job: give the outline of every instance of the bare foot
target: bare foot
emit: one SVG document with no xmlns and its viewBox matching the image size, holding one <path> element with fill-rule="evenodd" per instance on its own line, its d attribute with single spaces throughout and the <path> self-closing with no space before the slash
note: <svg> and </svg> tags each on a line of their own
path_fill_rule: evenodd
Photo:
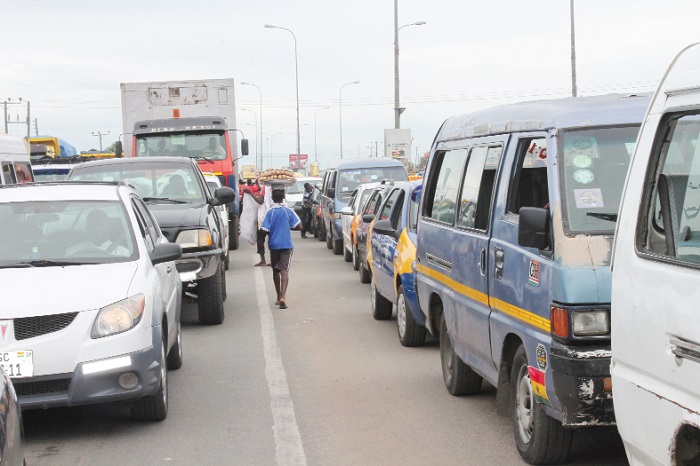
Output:
<svg viewBox="0 0 700 466">
<path fill-rule="evenodd" d="M 258 263 L 253 266 L 265 266 L 268 264 L 264 261 L 262 261 Z"/>
</svg>

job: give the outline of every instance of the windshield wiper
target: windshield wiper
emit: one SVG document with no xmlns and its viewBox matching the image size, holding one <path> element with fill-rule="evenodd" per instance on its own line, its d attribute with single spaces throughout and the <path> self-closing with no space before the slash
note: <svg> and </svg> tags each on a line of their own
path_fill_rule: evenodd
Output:
<svg viewBox="0 0 700 466">
<path fill-rule="evenodd" d="M 25 263 L 35 267 L 59 266 L 81 265 L 86 264 L 86 262 L 72 261 L 66 261 L 44 260 L 32 260 Z"/>
<path fill-rule="evenodd" d="M 586 212 L 586 215 L 605 220 L 613 222 L 617 222 L 618 217 L 618 213 L 610 213 L 590 212 Z"/>
<path fill-rule="evenodd" d="M 151 202 L 162 202 L 180 204 L 186 204 L 187 202 L 179 200 L 160 197 L 144 197 L 143 200 L 148 203 Z"/>
<path fill-rule="evenodd" d="M 214 161 L 211 159 L 207 157 L 203 156 L 195 156 L 191 158 L 193 158 L 197 160 L 204 160 L 212 164 L 214 164 Z"/>
</svg>

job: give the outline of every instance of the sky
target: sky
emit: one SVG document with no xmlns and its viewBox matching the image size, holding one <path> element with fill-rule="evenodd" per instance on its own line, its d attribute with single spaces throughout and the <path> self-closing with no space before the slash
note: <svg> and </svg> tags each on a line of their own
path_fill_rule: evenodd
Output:
<svg viewBox="0 0 700 466">
<path fill-rule="evenodd" d="M 164 1 L 0 0 L 2 35 L 0 41 L 0 101 L 24 102 L 9 106 L 10 121 L 26 119 L 26 101 L 31 101 L 32 136 L 35 117 L 39 133 L 63 138 L 81 151 L 100 147 L 96 133 L 104 133 L 103 146 L 112 143 L 122 133 L 120 83 L 233 77 L 236 81 L 237 125 L 249 139 L 251 154 L 262 150 L 266 165 L 283 166 L 296 150 L 296 96 L 294 36 L 297 49 L 301 151 L 324 167 L 340 156 L 341 124 L 343 158 L 383 155 L 384 128 L 394 128 L 394 0 L 255 0 Z M 412 158 L 427 152 L 441 124 L 448 117 L 511 102 L 571 96 L 571 55 L 570 2 L 566 0 L 438 0 L 432 1 L 398 0 L 399 26 L 425 21 L 424 25 L 402 27 L 399 33 L 400 65 L 401 127 L 412 130 Z M 673 58 L 685 45 L 700 41 L 700 0 L 574 0 L 577 87 L 579 95 L 653 91 Z M 26 125 L 10 124 L 9 134 L 25 136 Z M 284 30 L 263 28 L 264 23 L 288 28 L 295 36 Z M 252 155 L 244 163 L 255 163 Z M 260 124 L 264 135 L 259 141 Z"/>
</svg>

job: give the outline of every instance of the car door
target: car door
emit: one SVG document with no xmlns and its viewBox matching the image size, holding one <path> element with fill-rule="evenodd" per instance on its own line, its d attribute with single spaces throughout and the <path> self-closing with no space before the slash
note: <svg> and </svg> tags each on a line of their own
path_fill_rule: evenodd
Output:
<svg viewBox="0 0 700 466">
<path fill-rule="evenodd" d="M 354 215 L 355 214 L 344 214 L 341 216 L 342 222 L 342 228 L 344 244 L 347 245 L 351 245 L 350 230 Z M 356 205 L 359 200 L 359 190 L 355 189 L 352 194 L 348 204 L 348 208 L 350 208 L 353 213 L 355 212 Z"/>
<path fill-rule="evenodd" d="M 396 298 L 393 295 L 393 258 L 397 243 L 396 237 L 390 235 L 380 234 L 372 231 L 370 243 L 372 248 L 372 269 L 374 276 L 376 285 L 380 292 L 393 302 Z M 388 220 L 391 224 L 393 228 L 397 228 L 397 223 L 401 215 L 403 195 L 403 190 L 399 188 L 395 188 L 386 196 L 386 200 L 381 206 L 375 221 L 384 220 Z"/>
<path fill-rule="evenodd" d="M 369 223 L 363 221 L 362 217 L 366 215 L 376 215 L 381 204 L 382 196 L 382 190 L 378 188 L 375 189 L 361 213 L 358 225 L 356 229 L 356 243 L 361 262 L 367 260 L 367 241 L 369 229 Z"/>
</svg>

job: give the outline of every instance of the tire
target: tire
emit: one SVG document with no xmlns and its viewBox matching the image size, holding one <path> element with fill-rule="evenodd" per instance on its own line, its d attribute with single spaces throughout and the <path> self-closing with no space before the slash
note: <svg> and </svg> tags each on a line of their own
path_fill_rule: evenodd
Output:
<svg viewBox="0 0 700 466">
<path fill-rule="evenodd" d="M 568 459 L 573 439 L 573 430 L 565 429 L 560 422 L 548 416 L 540 403 L 535 402 L 528 372 L 527 356 L 524 347 L 520 346 L 515 354 L 512 365 L 510 379 L 510 393 L 511 415 L 516 446 L 522 458 L 530 464 L 541 464 L 564 463 Z"/>
<path fill-rule="evenodd" d="M 479 392 L 482 384 L 482 377 L 476 373 L 466 364 L 461 359 L 454 351 L 447 330 L 444 315 L 441 317 L 440 334 L 440 349 L 441 363 L 444 383 L 449 393 L 454 396 L 473 395 Z"/>
<path fill-rule="evenodd" d="M 228 251 L 226 251 L 224 261 L 224 268 L 225 270 L 229 270 L 230 268 L 230 256 Z"/>
<path fill-rule="evenodd" d="M 178 326 L 176 340 L 167 355 L 167 370 L 175 370 L 179 369 L 182 365 L 183 361 L 182 344 L 182 331 L 181 324 L 179 321 L 176 326 Z"/>
<path fill-rule="evenodd" d="M 332 245 L 334 255 L 340 255 L 342 254 L 344 249 L 343 240 L 341 239 L 335 239 L 337 240 L 333 240 Z"/>
<path fill-rule="evenodd" d="M 397 327 L 400 343 L 405 347 L 413 347 L 422 346 L 425 341 L 427 331 L 425 327 L 416 323 L 408 306 L 403 286 L 399 285 L 397 300 Z"/>
<path fill-rule="evenodd" d="M 229 221 L 229 250 L 237 250 L 239 246 L 239 242 L 240 226 L 238 217 L 235 217 Z"/>
<path fill-rule="evenodd" d="M 322 223 L 320 227 L 320 232 L 318 238 L 320 242 L 326 241 L 326 234 L 325 225 Z"/>
<path fill-rule="evenodd" d="M 326 247 L 329 249 L 333 249 L 333 243 L 332 228 L 332 224 L 330 230 L 326 232 L 325 237 Z"/>
<path fill-rule="evenodd" d="M 371 289 L 371 302 L 372 314 L 375 320 L 388 320 L 392 317 L 393 306 L 391 302 L 379 293 L 376 287 L 374 278 L 372 276 L 370 285 Z"/>
<path fill-rule="evenodd" d="M 355 271 L 359 270 L 360 265 L 359 260 L 359 254 L 358 254 L 356 245 L 353 245 L 352 254 L 352 258 L 353 268 Z"/>
<path fill-rule="evenodd" d="M 200 324 L 209 325 L 217 325 L 222 323 L 224 319 L 224 309 L 223 305 L 224 295 L 224 286 L 223 272 L 220 265 L 218 271 L 211 277 L 199 280 L 197 286 L 198 308 L 198 312 Z"/>
<path fill-rule="evenodd" d="M 221 274 L 223 298 L 223 301 L 226 301 L 227 297 L 227 296 L 226 275 L 224 271 L 222 270 Z"/>
<path fill-rule="evenodd" d="M 347 249 L 345 244 L 344 241 L 342 246 L 343 250 L 344 260 L 346 262 L 352 262 L 353 260 L 353 256 L 352 252 Z"/>
<path fill-rule="evenodd" d="M 361 263 L 360 259 L 358 259 L 359 265 L 358 269 L 359 275 L 360 283 L 370 283 L 371 275 L 370 273 L 365 266 L 365 264 Z"/>
<path fill-rule="evenodd" d="M 167 343 L 165 337 L 162 342 L 163 347 L 160 360 L 161 378 L 158 389 L 153 395 L 146 396 L 138 401 L 132 408 L 132 417 L 137 420 L 142 421 L 162 421 L 167 417 L 168 407 L 168 386 L 166 353 L 167 349 Z"/>
<path fill-rule="evenodd" d="M 319 238 L 319 227 L 317 221 L 313 226 L 313 237 L 315 238 Z"/>
</svg>

